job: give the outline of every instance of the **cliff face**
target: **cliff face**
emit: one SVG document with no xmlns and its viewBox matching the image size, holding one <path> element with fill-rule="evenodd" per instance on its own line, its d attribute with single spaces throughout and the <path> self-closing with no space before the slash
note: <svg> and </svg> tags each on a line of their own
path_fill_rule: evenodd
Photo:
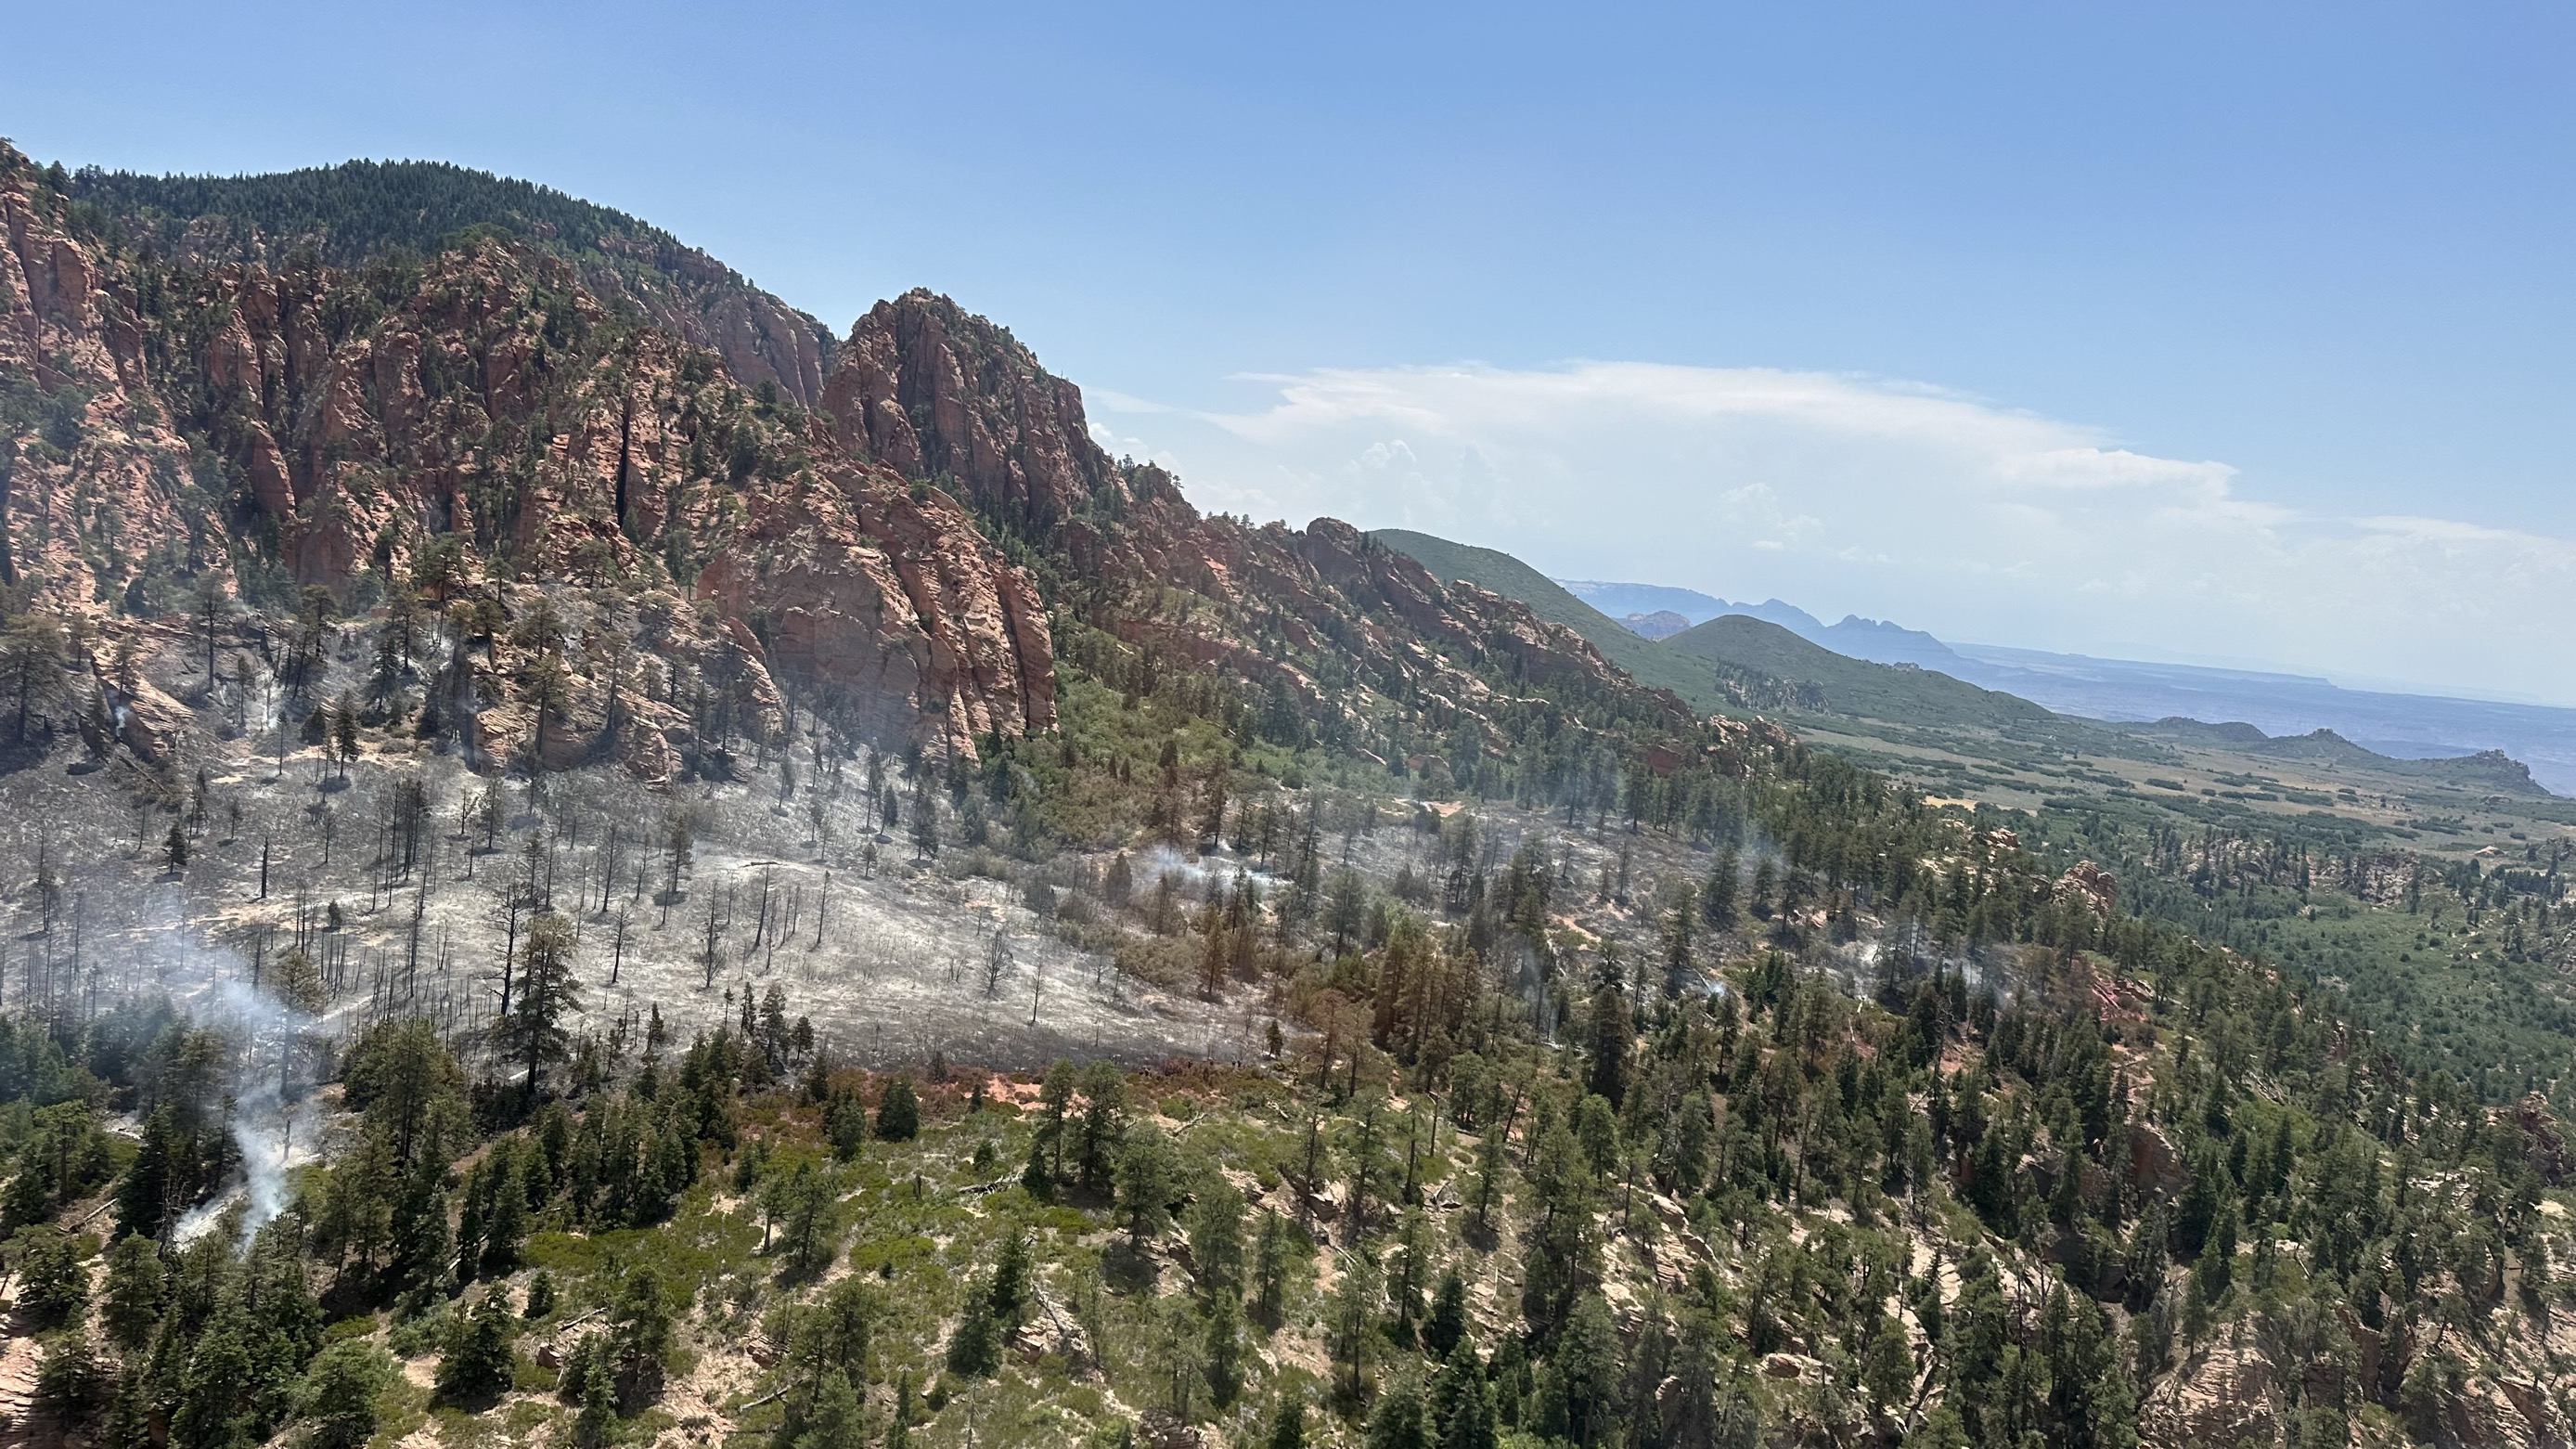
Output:
<svg viewBox="0 0 2576 1449">
<path fill-rule="evenodd" d="M 1687 731 L 1679 702 L 1636 689 L 1581 638 L 1500 597 L 1437 579 L 1333 519 L 1300 530 L 1200 515 L 1160 470 L 1116 464 L 1090 439 L 1080 394 L 1001 328 L 921 290 L 875 306 L 839 345 L 716 262 L 614 214 L 537 192 L 505 227 L 461 230 L 437 253 L 356 249 L 355 237 L 406 236 L 407 217 L 260 192 L 260 177 L 221 183 L 45 179 L 13 152 L 0 157 L 0 214 L 8 228 L 0 288 L 0 376 L 48 430 L 22 430 L 0 526 L 11 566 L 57 603 L 147 614 L 183 612 L 207 578 L 266 608 L 291 608 L 302 586 L 364 608 L 405 587 L 486 598 L 508 619 L 546 590 L 584 589 L 583 617 L 607 632 L 637 626 L 632 600 L 651 594 L 694 601 L 656 611 L 652 645 L 706 687 L 738 692 L 748 713 L 723 722 L 757 736 L 805 701 L 872 735 L 970 755 L 979 736 L 1040 734 L 1055 725 L 1055 630 L 1029 561 L 1064 586 L 1054 603 L 1143 674 L 1185 663 L 1358 749 L 1402 757 L 1434 736 L 1502 744 L 1507 716 L 1565 720 L 1578 702 Z M 490 753 L 538 735 L 510 683 L 530 662 L 504 637 L 450 694 L 463 729 Z M 574 646 L 569 722 L 544 752 L 621 751 L 613 692 L 588 652 Z M 624 722 L 683 746 L 710 727 L 703 703 L 684 720 L 677 678 Z M 74 223 L 64 186 L 130 211 Z M 247 226 L 257 215 L 301 230 L 294 246 Z"/>
<path fill-rule="evenodd" d="M 646 328 L 608 337 L 609 316 L 559 262 L 492 242 L 440 257 L 407 293 L 353 328 L 346 319 L 369 300 L 328 270 L 281 275 L 240 263 L 192 275 L 170 338 L 180 359 L 193 362 L 207 432 L 237 474 L 253 525 L 269 530 L 295 579 L 346 594 L 366 565 L 398 565 L 433 537 L 459 537 L 485 555 L 507 547 L 525 572 L 561 571 L 592 540 L 624 565 L 691 528 L 717 526 L 716 496 L 687 488 L 694 419 L 731 410 L 719 372 L 674 338 Z"/>
<path fill-rule="evenodd" d="M 931 293 L 916 291 L 875 306 L 842 344 L 823 399 L 841 444 L 916 479 L 937 481 L 1044 550 L 1085 587 L 1085 621 L 1140 651 L 1214 668 L 1255 688 L 1284 687 L 1311 712 L 1341 713 L 1355 723 L 1380 700 L 1402 698 L 1483 719 L 1530 693 L 1607 698 L 1674 731 L 1690 727 L 1679 700 L 1639 689 L 1574 631 L 1539 619 L 1518 601 L 1435 579 L 1416 562 L 1335 519 L 1318 519 L 1302 530 L 1200 515 L 1158 468 L 1122 469 L 1091 439 L 1078 387 L 1047 372 L 1009 332 Z M 1361 690 L 1329 692 L 1317 675 L 1338 665 Z M 1197 597 L 1192 607 L 1170 608 L 1163 591 L 1177 588 Z"/>
<path fill-rule="evenodd" d="M 1034 584 L 1023 571 L 1001 567 L 965 510 L 935 491 L 917 500 L 903 480 L 882 470 L 844 465 L 822 469 L 756 491 L 744 522 L 698 578 L 698 588 L 730 618 L 748 621 L 772 666 L 839 690 L 859 728 L 880 738 L 920 732 L 924 720 L 944 747 L 971 758 L 978 735 L 1021 736 L 1046 732 L 1054 723 L 1054 675 L 1048 620 Z"/>
<path fill-rule="evenodd" d="M 731 376 L 750 388 L 771 382 L 785 398 L 810 409 L 819 401 L 827 368 L 832 360 L 832 335 L 814 319 L 744 281 L 718 260 L 693 248 L 614 236 L 602 239 L 602 249 L 649 264 L 651 271 L 574 264 L 586 287 L 604 300 L 622 305 L 683 340 L 716 353 Z"/>
<path fill-rule="evenodd" d="M 656 318 L 691 299 L 677 290 L 598 293 L 577 264 L 542 249 L 487 236 L 408 271 L 147 256 L 69 232 L 58 198 L 13 154 L 0 167 L 0 215 L 9 227 L 0 278 L 0 376 L 41 408 L 75 409 L 79 424 L 18 439 L 1 530 L 16 568 L 59 604 L 167 612 L 205 576 L 254 595 L 263 570 L 283 575 L 253 602 L 283 607 L 300 584 L 364 605 L 395 583 L 435 578 L 440 597 L 478 588 L 509 616 L 532 604 L 517 587 L 563 580 L 597 595 L 677 588 L 712 607 L 665 609 L 655 646 L 695 674 L 742 681 L 751 734 L 796 695 L 874 736 L 972 755 L 976 735 L 1043 732 L 1053 726 L 1052 645 L 1035 585 L 983 538 L 967 510 L 843 449 L 795 399 L 820 395 L 824 348 L 708 261 L 708 313 L 666 328 Z M 494 755 L 536 734 L 512 699 L 504 644 L 484 685 L 456 693 L 470 739 Z M 550 757 L 616 745 L 581 737 L 582 698 L 600 682 L 577 666 L 572 725 L 546 744 Z M 603 736 L 610 726 L 604 695 L 589 711 Z"/>
<path fill-rule="evenodd" d="M 30 197 L 23 161 L 0 146 L 0 384 L 9 405 L 0 419 L 0 568 L 0 584 L 41 577 L 59 597 L 86 604 L 109 600 L 123 581 L 122 561 L 154 551 L 178 549 L 190 567 L 220 567 L 230 554 L 221 530 L 203 526 L 185 507 L 192 481 L 189 449 L 171 428 L 169 411 L 152 398 L 153 375 L 133 289 L 105 272 L 95 254 L 65 233 L 54 216 Z"/>
<path fill-rule="evenodd" d="M 257 272 L 223 274 L 235 297 L 230 324 L 206 348 L 208 382 L 243 414 L 252 481 L 300 579 L 344 590 L 370 552 L 399 566 L 421 542 L 442 533 L 501 543 L 522 573 L 632 572 L 653 559 L 696 574 L 696 592 L 761 639 L 767 666 L 811 685 L 878 738 L 916 737 L 971 756 L 976 734 L 1042 732 L 1053 724 L 1048 624 L 1029 579 L 1006 565 L 959 508 L 914 501 L 899 476 L 839 453 L 808 417 L 746 405 L 731 373 L 680 341 L 649 328 L 594 346 L 610 317 L 555 260 L 490 244 L 443 258 L 380 327 L 302 368 L 297 358 L 324 355 L 315 300 Z M 301 442 L 276 463 L 269 438 L 281 431 Z"/>
<path fill-rule="evenodd" d="M 1088 433 L 1078 388 L 1044 371 L 1030 352 L 1002 329 L 942 297 L 918 290 L 877 305 L 854 326 L 825 388 L 822 405 L 845 445 L 913 477 L 945 480 L 973 504 L 1014 520 L 1052 528 L 1094 503 L 1126 500 L 1125 485 Z"/>
</svg>

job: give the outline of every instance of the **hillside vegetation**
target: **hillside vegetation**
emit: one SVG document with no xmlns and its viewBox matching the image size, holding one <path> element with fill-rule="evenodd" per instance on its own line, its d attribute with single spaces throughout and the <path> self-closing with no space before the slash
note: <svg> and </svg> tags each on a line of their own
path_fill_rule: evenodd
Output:
<svg viewBox="0 0 2576 1449">
<path fill-rule="evenodd" d="M 2041 707 L 2009 695 L 1978 688 L 1938 672 L 1853 659 L 1814 645 L 1778 625 L 1740 615 L 1723 615 L 1672 636 L 1655 647 L 1707 664 L 1748 694 L 1785 694 L 1780 703 L 1792 711 L 1839 714 L 1939 728 L 2054 727 L 2060 719 Z"/>
<path fill-rule="evenodd" d="M 1379 529 L 1369 536 L 1421 562 L 1437 579 L 1462 580 L 1527 605 L 1540 619 L 1570 627 L 1641 685 L 1670 690 L 1702 712 L 1720 709 L 1725 694 L 1708 670 L 1662 650 L 1511 555 L 1408 530 Z"/>
<path fill-rule="evenodd" d="M 2069 723 L 2037 705 L 1931 671 L 1871 663 L 1827 650 L 1776 624 L 1738 614 L 1721 615 L 1659 641 L 1647 641 L 1509 554 L 1391 528 L 1370 535 L 1420 560 L 1438 577 L 1461 579 L 1528 605 L 1539 617 L 1571 627 L 1642 684 L 1672 690 L 1700 710 L 1751 709 L 1793 718 L 1802 715 L 1834 715 L 1934 729 L 2066 729 Z"/>
<path fill-rule="evenodd" d="M 1637 1449 L 1829 1445 L 2559 1444 L 2576 1432 L 2569 1060 L 2576 914 L 2548 801 L 2095 730 L 1931 674 L 1856 663 L 1736 620 L 1633 646 L 1480 549 L 1199 514 L 1169 472 L 1100 451 L 1076 390 L 998 325 L 925 291 L 879 303 L 827 352 L 753 325 L 748 291 L 655 291 L 534 226 L 527 192 L 390 167 L 204 191 L 77 179 L 0 152 L 0 738 L 0 1231 L 10 1314 L 0 1386 L 10 1436 L 106 1449 L 1208 1445 Z M 453 207 L 435 251 L 299 252 L 261 227 Z M 219 254 L 189 247 L 237 197 L 276 207 Z M 1713 707 L 1620 666 L 1623 655 L 1702 670 Z"/>
</svg>

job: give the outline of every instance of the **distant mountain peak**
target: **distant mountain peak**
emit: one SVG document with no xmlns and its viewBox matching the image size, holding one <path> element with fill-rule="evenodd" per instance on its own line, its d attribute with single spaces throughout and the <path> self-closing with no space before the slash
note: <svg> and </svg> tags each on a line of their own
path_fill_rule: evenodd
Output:
<svg viewBox="0 0 2576 1449">
<path fill-rule="evenodd" d="M 1690 626 L 1735 610 L 1738 606 L 1699 591 L 1679 587 L 1628 582 L 1559 579 L 1551 581 L 1609 617 L 1619 620 L 1631 615 L 1653 616 L 1666 611 L 1680 616 Z"/>
<path fill-rule="evenodd" d="M 1631 612 L 1620 621 L 1633 632 L 1649 640 L 1660 640 L 1681 632 L 1692 626 L 1689 619 L 1681 613 L 1667 609 L 1649 613 Z"/>
</svg>

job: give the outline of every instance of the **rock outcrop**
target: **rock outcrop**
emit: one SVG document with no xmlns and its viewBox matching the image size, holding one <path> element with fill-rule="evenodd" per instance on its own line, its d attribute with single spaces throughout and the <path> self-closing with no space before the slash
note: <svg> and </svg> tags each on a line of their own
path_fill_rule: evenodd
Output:
<svg viewBox="0 0 2576 1449">
<path fill-rule="evenodd" d="M 85 607 L 120 600 L 141 558 L 175 554 L 187 569 L 221 569 L 230 555 L 226 538 L 188 515 L 184 505 L 194 479 L 190 450 L 170 425 L 171 411 L 152 397 L 154 380 L 134 290 L 66 229 L 59 207 L 41 196 L 25 159 L 0 144 L 0 387 L 13 391 L 5 414 L 19 422 L 0 431 L 0 584 L 36 578 L 57 598 Z"/>
<path fill-rule="evenodd" d="M 1492 593 L 1436 580 L 1416 562 L 1329 518 L 1299 529 L 1200 514 L 1162 470 L 1114 461 L 1091 439 L 1080 393 L 1000 327 L 920 290 L 875 306 L 839 344 L 716 262 L 633 224 L 559 245 L 523 214 L 421 262 L 379 266 L 248 232 L 230 215 L 134 220 L 167 250 L 72 233 L 60 190 L 11 152 L 0 163 L 8 252 L 0 277 L 0 375 L 80 413 L 67 447 L 22 442 L 5 536 L 57 600 L 161 614 L 184 609 L 206 577 L 275 610 L 316 586 L 348 608 L 418 586 L 443 610 L 484 598 L 510 622 L 525 588 L 584 590 L 583 617 L 625 618 L 618 596 L 667 589 L 696 599 L 656 635 L 693 688 L 743 695 L 718 732 L 761 730 L 801 701 L 869 734 L 971 755 L 979 738 L 1043 733 L 1055 725 L 1055 621 L 1025 560 L 1068 586 L 1067 607 L 1138 681 L 1177 666 L 1201 672 L 1239 719 L 1258 711 L 1298 738 L 1318 732 L 1396 760 L 1503 752 L 1516 732 L 1611 709 L 1684 739 L 1700 727 L 1673 699 L 1638 689 L 1576 634 Z M 505 637 L 483 643 L 485 683 L 461 677 L 446 695 L 478 755 L 614 751 L 637 769 L 698 751 L 708 707 L 680 719 L 678 689 L 616 730 L 589 653 L 567 644 L 573 696 L 542 731 L 514 693 L 541 652 Z"/>
<path fill-rule="evenodd" d="M 682 340 L 717 353 L 731 376 L 750 388 L 772 383 L 784 398 L 809 409 L 821 400 L 825 376 L 833 359 L 833 335 L 815 319 L 751 284 L 707 253 L 664 241 L 640 241 L 613 235 L 601 239 L 602 250 L 648 262 L 659 285 L 640 285 L 634 274 L 610 267 L 574 264 L 588 290 L 613 305 L 620 303 Z"/>
<path fill-rule="evenodd" d="M 1047 621 L 1033 581 L 1002 563 L 961 506 L 934 491 L 916 500 L 903 479 L 882 470 L 847 465 L 817 470 L 753 494 L 749 519 L 710 560 L 698 588 L 730 617 L 749 621 L 772 668 L 821 683 L 860 727 L 880 737 L 901 735 L 927 715 L 944 746 L 971 757 L 976 736 L 1041 734 L 1054 726 L 1053 662 Z"/>
<path fill-rule="evenodd" d="M 1545 710 L 1570 697 L 1616 701 L 1680 735 L 1697 727 L 1677 699 L 1639 689 L 1572 630 L 1539 619 L 1521 604 L 1462 584 L 1442 584 L 1415 561 L 1333 518 L 1300 530 L 1199 514 L 1162 469 L 1114 462 L 1091 437 L 1078 387 L 1049 373 L 1009 332 L 934 294 L 918 290 L 875 306 L 842 344 L 823 401 L 841 445 L 914 479 L 954 491 L 982 517 L 1034 542 L 1086 587 L 1086 620 L 1141 654 L 1215 672 L 1253 692 L 1285 691 L 1306 714 L 1357 720 L 1375 695 L 1430 700 L 1480 719 L 1518 705 Z M 1360 691 L 1327 689 L 1321 674 L 1346 674 Z M 1174 588 L 1194 599 L 1171 607 Z"/>
<path fill-rule="evenodd" d="M 149 259 L 71 234 L 61 198 L 21 157 L 0 155 L 0 378 L 77 421 L 16 442 L 5 518 L 9 573 L 23 567 L 59 605 L 162 613 L 185 607 L 202 577 L 247 596 L 255 579 L 233 577 L 232 542 L 274 577 L 256 604 L 291 606 L 296 585 L 320 586 L 347 607 L 417 584 L 442 608 L 477 593 L 515 618 L 522 584 L 576 585 L 594 594 L 678 587 L 711 607 L 671 611 L 655 645 L 692 677 L 718 676 L 768 703 L 730 721 L 756 736 L 788 697 L 844 713 L 848 729 L 971 756 L 977 737 L 1047 731 L 1054 723 L 1050 625 L 1034 582 L 981 535 L 971 511 L 839 446 L 817 413 L 830 339 L 702 254 L 661 248 L 624 272 L 488 235 L 402 275 L 242 259 Z M 558 762 L 609 746 L 651 775 L 687 721 L 639 718 L 613 743 L 585 652 L 567 645 L 575 693 L 542 753 Z M 541 734 L 507 683 L 526 653 L 505 640 L 489 646 L 492 682 L 450 692 L 469 750 L 498 759 Z"/>
<path fill-rule="evenodd" d="M 1007 331 L 935 294 L 917 290 L 873 307 L 842 345 L 822 402 L 846 445 L 911 477 L 941 480 L 975 506 L 1045 528 L 1059 524 L 1094 505 L 1128 502 L 1124 481 L 1088 434 L 1078 387 L 1046 372 Z"/>
</svg>

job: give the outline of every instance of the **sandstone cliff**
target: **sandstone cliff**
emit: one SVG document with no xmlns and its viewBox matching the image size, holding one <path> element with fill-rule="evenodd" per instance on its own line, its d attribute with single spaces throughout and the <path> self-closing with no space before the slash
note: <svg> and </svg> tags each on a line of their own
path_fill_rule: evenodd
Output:
<svg viewBox="0 0 2576 1449">
<path fill-rule="evenodd" d="M 843 446 L 913 477 L 956 490 L 990 524 L 1028 540 L 1084 586 L 1085 621 L 1143 653 L 1218 671 L 1252 690 L 1285 689 L 1311 714 L 1340 717 L 1359 739 L 1389 700 L 1411 713 L 1458 711 L 1492 731 L 1491 718 L 1520 707 L 1555 712 L 1572 702 L 1638 716 L 1679 734 L 1694 727 L 1677 699 L 1639 689 L 1574 631 L 1541 620 L 1515 600 L 1435 579 L 1416 562 L 1335 519 L 1318 519 L 1302 530 L 1200 514 L 1161 469 L 1116 463 L 1091 438 L 1078 387 L 1047 372 L 1007 330 L 923 290 L 875 306 L 842 344 L 822 403 Z"/>
<path fill-rule="evenodd" d="M 380 261 L 389 253 L 435 254 L 472 235 L 502 235 L 543 249 L 567 261 L 594 297 L 722 358 L 727 371 L 747 388 L 773 383 L 784 397 L 809 408 L 818 399 L 835 340 L 826 326 L 751 283 L 713 257 L 632 216 L 536 185 L 444 163 L 351 161 L 328 167 L 244 177 L 160 176 L 85 170 L 64 177 L 65 193 L 105 214 L 121 238 L 206 268 L 237 261 L 288 272 L 302 259 L 349 272 Z"/>
<path fill-rule="evenodd" d="M 31 173 L 22 158 L 0 145 L 0 382 L 10 405 L 0 415 L 0 584 L 38 577 L 63 599 L 89 605 L 117 598 L 138 556 L 175 551 L 189 568 L 220 568 L 229 556 L 228 541 L 187 509 L 193 482 L 190 450 L 172 429 L 170 411 L 153 397 L 155 380 L 133 289 L 63 230 L 54 209 L 30 195 Z"/>
<path fill-rule="evenodd" d="M 452 224 L 469 204 L 500 208 L 497 223 L 449 231 L 434 255 L 404 250 L 429 223 L 331 198 L 332 172 L 221 182 L 39 174 L 13 151 L 0 161 L 10 261 L 0 285 L 0 370 L 41 406 L 82 410 L 68 447 L 24 440 L 0 537 L 55 601 L 147 614 L 183 612 L 210 578 L 254 606 L 289 610 L 305 586 L 365 609 L 406 588 L 512 616 L 524 587 L 587 589 L 607 622 L 631 614 L 609 595 L 659 590 L 699 600 L 662 630 L 677 662 L 710 691 L 710 671 L 767 700 L 744 728 L 804 701 L 871 735 L 972 755 L 978 737 L 1041 734 L 1055 725 L 1055 628 L 1068 617 L 1103 642 L 1099 667 L 1148 676 L 1177 665 L 1202 671 L 1239 715 L 1266 708 L 1295 737 L 1317 735 L 1387 759 L 1504 751 L 1507 737 L 1626 718 L 1681 737 L 1698 728 L 1674 699 L 1639 690 L 1579 637 L 1496 595 L 1448 583 L 1333 519 L 1300 530 L 1199 514 L 1161 470 L 1111 460 L 1090 437 L 1080 394 L 1001 328 L 922 290 L 875 306 L 838 345 L 724 267 L 627 217 L 452 169 L 396 178 L 431 188 L 422 214 Z M 487 755 L 536 736 L 509 683 L 531 665 L 505 628 L 484 650 L 489 681 L 449 690 L 461 727 Z M 571 649 L 576 700 L 546 751 L 623 749 L 602 737 L 580 744 L 583 717 L 610 731 L 590 655 Z M 634 725 L 704 732 L 699 717 Z"/>
<path fill-rule="evenodd" d="M 364 607 L 398 584 L 424 587 L 445 607 L 472 593 L 515 616 L 520 582 L 572 582 L 592 592 L 673 589 L 703 597 L 713 611 L 671 610 L 662 645 L 686 668 L 753 680 L 750 696 L 799 696 L 874 737 L 972 755 L 976 736 L 1046 731 L 1054 720 L 1049 624 L 1032 579 L 1007 564 L 964 510 L 844 451 L 795 399 L 819 394 L 825 348 L 697 253 L 655 260 L 687 276 L 696 256 L 710 312 L 659 326 L 686 294 L 593 287 L 603 274 L 542 247 L 484 235 L 409 270 L 169 255 L 73 232 L 59 192 L 11 152 L 0 158 L 0 214 L 9 228 L 0 279 L 0 372 L 38 409 L 77 409 L 77 425 L 18 439 L 0 529 L 15 567 L 58 605 L 172 612 L 208 577 L 251 604 L 288 608 L 301 584 Z M 470 746 L 495 758 L 535 736 L 506 681 L 520 664 L 505 641 L 486 659 L 493 681 L 453 693 Z M 617 747 L 582 735 L 580 699 L 548 756 Z M 574 648 L 576 695 L 600 686 Z"/>
</svg>

